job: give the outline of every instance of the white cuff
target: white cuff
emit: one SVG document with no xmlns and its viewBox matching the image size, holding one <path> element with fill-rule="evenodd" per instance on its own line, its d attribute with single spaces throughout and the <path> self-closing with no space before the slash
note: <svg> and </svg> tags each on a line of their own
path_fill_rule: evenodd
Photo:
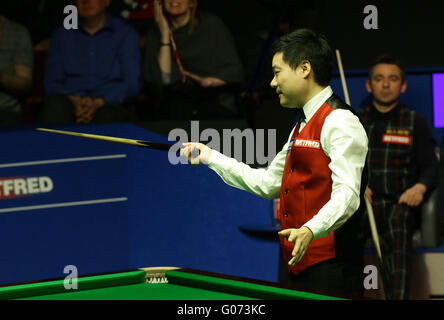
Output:
<svg viewBox="0 0 444 320">
<path fill-rule="evenodd" d="M 214 164 L 216 165 L 221 164 L 224 160 L 225 156 L 221 153 L 213 149 L 211 153 L 211 155 L 208 161 L 208 164 L 209 166 Z"/>
<path fill-rule="evenodd" d="M 303 225 L 304 226 L 310 229 L 313 234 L 313 240 L 315 240 L 324 236 L 326 236 L 326 234 L 323 234 L 322 229 L 323 228 L 318 226 L 311 220 L 310 220 Z"/>
</svg>

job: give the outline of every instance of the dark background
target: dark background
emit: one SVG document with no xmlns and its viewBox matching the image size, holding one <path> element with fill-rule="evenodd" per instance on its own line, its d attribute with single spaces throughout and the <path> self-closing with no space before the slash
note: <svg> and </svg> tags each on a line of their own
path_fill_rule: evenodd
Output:
<svg viewBox="0 0 444 320">
<path fill-rule="evenodd" d="M 408 67 L 443 67 L 444 46 L 441 40 L 444 29 L 443 6 L 437 1 L 364 1 L 360 0 L 346 1 L 329 1 L 325 0 L 303 1 L 292 0 L 284 1 L 249 0 L 237 1 L 233 0 L 217 1 L 206 0 L 202 2 L 202 7 L 207 7 L 219 14 L 230 27 L 235 30 L 252 29 L 252 25 L 261 26 L 271 26 L 281 5 L 286 3 L 284 22 L 288 23 L 290 31 L 297 28 L 308 27 L 316 30 L 326 35 L 334 49 L 340 49 L 347 69 L 366 69 L 371 61 L 382 52 L 391 52 L 401 58 Z M 378 10 L 378 30 L 366 30 L 363 25 L 364 18 L 368 15 L 363 13 L 364 7 L 370 4 L 376 6 Z"/>
<path fill-rule="evenodd" d="M 382 52 L 390 51 L 399 56 L 408 67 L 443 67 L 444 45 L 441 40 L 444 29 L 443 6 L 437 1 L 371 1 L 367 0 L 339 1 L 315 0 L 309 1 L 283 0 L 199 0 L 199 6 L 220 16 L 231 30 L 241 49 L 245 46 L 241 41 L 254 41 L 265 37 L 272 29 L 282 5 L 287 5 L 282 22 L 288 24 L 290 30 L 302 27 L 312 28 L 325 34 L 329 39 L 333 47 L 341 50 L 347 69 L 360 69 L 367 68 L 371 60 Z M 51 31 L 62 23 L 64 17 L 63 10 L 64 6 L 73 2 L 68 0 L 1 0 L 0 5 L 0 13 L 28 27 L 32 36 L 33 43 L 36 44 L 49 36 Z M 378 10 L 378 30 L 366 30 L 363 25 L 363 20 L 368 15 L 363 13 L 363 8 L 369 4 L 376 6 Z M 111 11 L 117 13 L 125 5 L 122 0 L 111 0 Z M 142 33 L 144 28 L 138 23 L 138 30 Z"/>
</svg>

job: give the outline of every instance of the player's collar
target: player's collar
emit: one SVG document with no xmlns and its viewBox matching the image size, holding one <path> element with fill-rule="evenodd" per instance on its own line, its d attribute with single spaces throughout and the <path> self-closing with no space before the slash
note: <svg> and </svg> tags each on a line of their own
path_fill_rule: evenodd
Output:
<svg viewBox="0 0 444 320">
<path fill-rule="evenodd" d="M 333 93 L 333 92 L 330 86 L 327 86 L 320 92 L 309 100 L 302 108 L 305 115 L 305 122 L 308 122 L 310 119 L 315 113 L 325 102 Z"/>
</svg>

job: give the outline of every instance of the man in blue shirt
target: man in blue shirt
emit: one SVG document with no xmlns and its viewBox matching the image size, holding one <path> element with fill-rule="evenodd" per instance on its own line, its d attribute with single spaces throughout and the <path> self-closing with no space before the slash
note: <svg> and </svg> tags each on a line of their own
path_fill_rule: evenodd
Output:
<svg viewBox="0 0 444 320">
<path fill-rule="evenodd" d="M 139 45 L 139 35 L 129 24 L 107 13 L 110 0 L 76 0 L 79 16 L 79 29 L 72 29 L 58 28 L 51 37 L 51 45 L 46 63 L 45 82 L 45 89 L 46 97 L 40 120 L 49 123 L 78 123 L 126 121 L 130 120 L 130 112 L 125 104 L 132 98 L 138 95 L 142 87 L 141 68 L 141 59 Z"/>
</svg>

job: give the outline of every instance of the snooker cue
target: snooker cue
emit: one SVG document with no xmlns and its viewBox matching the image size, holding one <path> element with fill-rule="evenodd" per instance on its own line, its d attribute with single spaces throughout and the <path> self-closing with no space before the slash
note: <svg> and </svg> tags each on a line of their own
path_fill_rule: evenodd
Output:
<svg viewBox="0 0 444 320">
<path fill-rule="evenodd" d="M 383 284 L 384 285 L 385 280 L 385 275 L 383 271 L 383 262 L 381 250 L 380 248 L 379 237 L 373 211 L 372 206 L 368 198 L 364 195 L 365 202 L 368 214 L 369 223 L 373 241 L 376 249 L 382 275 L 381 276 Z M 350 107 L 351 105 L 349 96 L 342 64 L 341 56 L 340 55 L 340 51 L 336 48 L 336 53 L 337 61 L 339 69 L 341 81 L 344 93 L 345 101 Z"/>
<path fill-rule="evenodd" d="M 122 138 L 107 136 L 91 134 L 68 131 L 50 129 L 42 128 L 37 128 L 36 130 L 54 133 L 75 136 L 85 138 L 100 140 L 110 142 L 126 144 L 153 149 L 165 151 L 169 151 L 173 144 L 166 144 L 140 140 Z"/>
</svg>

